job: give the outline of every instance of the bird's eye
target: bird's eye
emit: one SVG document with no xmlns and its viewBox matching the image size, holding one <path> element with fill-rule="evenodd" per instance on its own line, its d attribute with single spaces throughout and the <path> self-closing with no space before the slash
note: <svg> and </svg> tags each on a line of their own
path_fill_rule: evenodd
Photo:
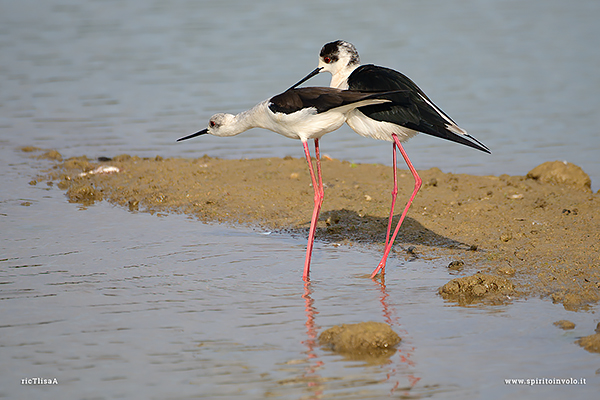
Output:
<svg viewBox="0 0 600 400">
<path fill-rule="evenodd" d="M 212 119 L 209 123 L 210 127 L 215 127 L 216 124 Z"/>
<path fill-rule="evenodd" d="M 330 57 L 325 57 L 324 56 L 323 61 L 328 64 L 332 62 L 330 61 L 332 61 Z"/>
</svg>

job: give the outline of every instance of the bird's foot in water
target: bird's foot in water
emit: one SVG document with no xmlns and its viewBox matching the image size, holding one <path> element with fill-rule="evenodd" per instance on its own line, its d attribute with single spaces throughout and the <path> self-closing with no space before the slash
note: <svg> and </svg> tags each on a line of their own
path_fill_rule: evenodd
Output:
<svg viewBox="0 0 600 400">
<path fill-rule="evenodd" d="M 375 269 L 371 275 L 371 279 L 374 279 L 379 273 L 383 279 L 385 272 L 386 260 L 382 260 L 379 264 L 377 268 Z"/>
</svg>

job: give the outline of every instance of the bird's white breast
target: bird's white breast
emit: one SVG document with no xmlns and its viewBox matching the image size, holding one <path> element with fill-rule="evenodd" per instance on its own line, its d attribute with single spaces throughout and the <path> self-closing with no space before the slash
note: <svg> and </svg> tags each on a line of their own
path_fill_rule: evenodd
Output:
<svg viewBox="0 0 600 400">
<path fill-rule="evenodd" d="M 305 141 L 311 139 L 320 138 L 327 133 L 335 130 L 342 126 L 345 121 L 344 113 L 332 111 L 333 112 L 317 113 L 316 108 L 306 108 L 290 114 L 268 111 L 269 117 L 262 127 L 271 130 L 289 138 L 298 139 Z"/>
<path fill-rule="evenodd" d="M 359 109 L 353 109 L 348 115 L 346 122 L 355 132 L 362 136 L 387 141 L 393 141 L 392 134 L 396 134 L 400 141 L 403 142 L 416 135 L 419 132 L 395 124 L 383 121 L 378 121 L 368 117 L 362 113 Z"/>
</svg>

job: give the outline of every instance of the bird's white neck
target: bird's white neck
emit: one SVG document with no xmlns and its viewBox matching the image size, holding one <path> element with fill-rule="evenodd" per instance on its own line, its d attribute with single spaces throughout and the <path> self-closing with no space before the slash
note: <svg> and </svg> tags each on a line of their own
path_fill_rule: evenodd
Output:
<svg viewBox="0 0 600 400">
<path fill-rule="evenodd" d="M 351 74 L 360 64 L 354 64 L 352 65 L 347 65 L 345 68 L 341 69 L 334 74 L 332 74 L 332 78 L 330 83 L 330 87 L 334 88 L 338 88 L 344 90 L 348 90 L 348 81 L 347 83 L 348 78 Z"/>
<path fill-rule="evenodd" d="M 269 129 L 268 107 L 270 98 L 259 103 L 255 106 L 248 110 L 240 113 L 235 116 L 236 121 L 239 126 L 243 127 L 243 131 L 253 128 L 260 128 Z"/>
<path fill-rule="evenodd" d="M 221 124 L 217 127 L 213 129 L 209 129 L 209 133 L 222 137 L 234 136 L 253 128 L 268 128 L 268 123 L 265 109 L 268 105 L 268 99 L 247 110 L 236 115 L 228 114 L 221 114 Z"/>
</svg>

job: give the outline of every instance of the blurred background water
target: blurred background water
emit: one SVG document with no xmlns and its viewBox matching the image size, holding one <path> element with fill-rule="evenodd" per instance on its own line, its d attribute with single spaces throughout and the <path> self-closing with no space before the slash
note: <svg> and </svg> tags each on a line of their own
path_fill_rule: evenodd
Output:
<svg viewBox="0 0 600 400">
<path fill-rule="evenodd" d="M 64 156 L 113 156 L 119 154 L 197 157 L 206 154 L 223 158 L 303 156 L 300 143 L 257 128 L 234 138 L 205 137 L 178 144 L 175 139 L 205 127 L 213 112 L 239 112 L 289 87 L 316 66 L 319 49 L 328 41 L 343 39 L 356 44 L 364 63 L 382 64 L 404 72 L 463 127 L 493 150 L 492 156 L 424 135 L 411 139 L 406 148 L 418 170 L 437 166 L 446 172 L 481 174 L 524 174 L 543 161 L 567 160 L 581 166 L 591 177 L 594 191 L 600 189 L 599 72 L 600 3 L 596 1 L 497 1 L 493 0 L 333 2 L 144 0 L 0 0 L 0 331 L 0 398 L 329 398 L 433 397 L 438 398 L 592 398 L 596 394 L 598 358 L 573 344 L 574 338 L 592 333 L 597 319 L 594 312 L 573 313 L 536 298 L 498 307 L 463 308 L 444 303 L 435 290 L 451 278 L 442 262 L 391 260 L 386 289 L 362 277 L 378 259 L 378 249 L 317 244 L 312 285 L 306 289 L 300 279 L 305 239 L 221 225 L 207 225 L 179 216 L 154 216 L 132 213 L 102 203 L 85 209 L 67 203 L 63 193 L 53 186 L 26 184 L 49 162 L 34 160 L 16 149 L 26 145 L 57 149 Z M 404 340 L 388 365 L 368 367 L 328 353 L 315 345 L 315 334 L 335 324 L 369 320 L 389 322 Z M 322 140 L 322 151 L 332 157 L 356 162 L 392 164 L 389 143 L 364 139 L 345 126 Z M 572 377 L 589 379 L 585 387 L 512 387 L 504 385 L 504 378 Z M 29 377 L 58 378 L 59 386 L 21 386 L 21 379 Z M 564 333 L 551 325 L 562 317 L 577 322 L 576 330 Z M 329 75 L 314 78 L 309 84 L 328 86 Z"/>
<path fill-rule="evenodd" d="M 492 156 L 421 134 L 406 147 L 417 168 L 438 167 L 447 172 L 482 174 L 524 174 L 543 161 L 564 160 L 580 165 L 591 176 L 595 190 L 600 189 L 600 72 L 599 25 L 600 5 L 597 1 L 496 1 L 488 0 L 432 1 L 399 1 L 267 2 L 158 0 L 5 1 L 1 2 L 0 48 L 1 52 L 0 134 L 3 146 L 35 145 L 55 148 L 67 156 L 133 153 L 138 155 L 193 156 L 205 154 L 228 158 L 303 155 L 299 143 L 259 129 L 231 139 L 204 137 L 193 142 L 175 143 L 176 138 L 206 126 L 210 116 L 217 112 L 239 112 L 287 88 L 315 67 L 322 44 L 339 38 L 355 43 L 363 62 L 392 67 L 408 75 L 460 125 L 492 149 Z M 346 127 L 323 138 L 323 151 L 333 157 L 356 162 L 391 163 L 390 144 L 362 138 Z M 323 74 L 308 83 L 328 86 L 330 76 Z"/>
</svg>

